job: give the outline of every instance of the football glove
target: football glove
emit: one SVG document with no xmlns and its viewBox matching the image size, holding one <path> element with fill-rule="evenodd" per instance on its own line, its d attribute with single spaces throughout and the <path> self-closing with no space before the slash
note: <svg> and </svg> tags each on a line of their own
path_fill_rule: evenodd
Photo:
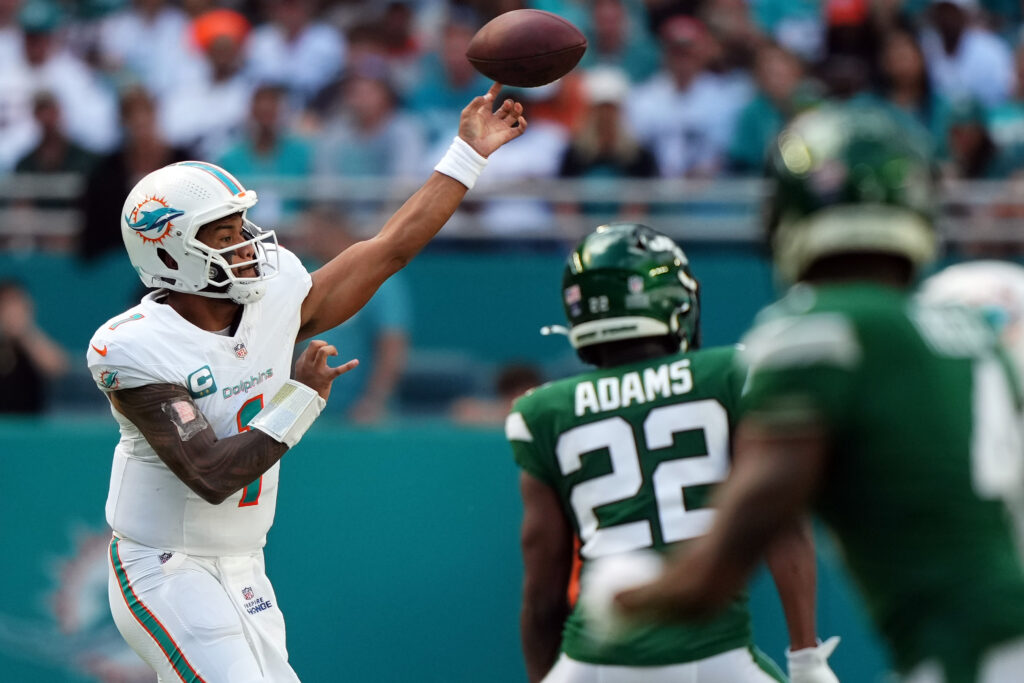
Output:
<svg viewBox="0 0 1024 683">
<path fill-rule="evenodd" d="M 840 636 L 833 636 L 815 647 L 805 648 L 795 651 L 786 650 L 787 665 L 790 683 L 839 683 L 838 678 L 830 668 L 827 661 L 840 642 Z"/>
</svg>

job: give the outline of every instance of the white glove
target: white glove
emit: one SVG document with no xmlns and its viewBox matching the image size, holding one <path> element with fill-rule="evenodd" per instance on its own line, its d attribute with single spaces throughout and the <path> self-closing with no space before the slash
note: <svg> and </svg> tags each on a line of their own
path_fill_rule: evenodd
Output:
<svg viewBox="0 0 1024 683">
<path fill-rule="evenodd" d="M 589 560 L 581 576 L 578 603 L 580 607 L 589 637 L 603 646 L 618 640 L 635 624 L 618 610 L 614 602 L 615 596 L 621 592 L 655 580 L 662 573 L 663 559 L 659 553 L 649 550 L 638 550 L 629 552 L 609 555 Z"/>
<path fill-rule="evenodd" d="M 788 671 L 790 683 L 839 683 L 838 679 L 829 666 L 827 661 L 840 642 L 840 636 L 834 636 L 814 647 L 801 649 L 794 652 L 787 648 L 786 653 Z"/>
</svg>

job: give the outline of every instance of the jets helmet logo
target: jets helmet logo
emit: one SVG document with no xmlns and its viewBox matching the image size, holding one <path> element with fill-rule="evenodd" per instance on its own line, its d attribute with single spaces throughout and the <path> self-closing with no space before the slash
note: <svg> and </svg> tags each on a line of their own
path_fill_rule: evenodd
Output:
<svg viewBox="0 0 1024 683">
<path fill-rule="evenodd" d="M 174 226 L 172 221 L 184 215 L 184 211 L 170 207 L 164 198 L 155 196 L 148 196 L 133 209 L 125 218 L 128 226 L 140 236 L 144 242 L 161 243 Z"/>
</svg>

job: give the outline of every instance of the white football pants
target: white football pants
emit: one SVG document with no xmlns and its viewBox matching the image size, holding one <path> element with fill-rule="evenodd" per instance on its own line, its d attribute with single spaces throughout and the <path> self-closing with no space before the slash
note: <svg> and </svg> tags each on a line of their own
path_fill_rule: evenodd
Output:
<svg viewBox="0 0 1024 683">
<path fill-rule="evenodd" d="M 157 674 L 160 683 L 299 683 L 287 660 L 284 619 L 269 579 L 265 575 L 263 551 L 246 556 L 200 557 L 162 551 L 115 537 L 110 544 L 108 596 L 114 620 L 124 639 Z"/>
<path fill-rule="evenodd" d="M 543 679 L 543 683 L 777 683 L 785 680 L 779 671 L 777 676 L 771 674 L 759 665 L 749 648 L 738 648 L 693 662 L 653 667 L 635 667 L 602 665 L 580 662 L 569 658 L 563 653 L 547 676 Z M 765 666 L 775 666 L 769 662 Z"/>
</svg>

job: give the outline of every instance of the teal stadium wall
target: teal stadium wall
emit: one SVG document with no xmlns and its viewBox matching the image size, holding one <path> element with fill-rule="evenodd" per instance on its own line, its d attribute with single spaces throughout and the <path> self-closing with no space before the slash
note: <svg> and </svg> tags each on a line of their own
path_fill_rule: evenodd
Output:
<svg viewBox="0 0 1024 683">
<path fill-rule="evenodd" d="M 418 421 L 359 431 L 318 423 L 295 453 L 286 457 L 277 517 L 267 548 L 268 566 L 288 621 L 289 647 L 296 670 L 308 682 L 331 681 L 523 681 L 517 626 L 521 570 L 518 549 L 519 507 L 515 469 L 500 431 L 459 429 L 441 421 Z M 116 429 L 110 416 L 95 413 L 30 421 L 0 421 L 0 544 L 7 554 L 0 567 L 0 681 L 43 683 L 116 680 L 82 673 L 89 669 L 122 670 L 124 652 L 108 615 L 103 557 L 107 536 L 103 508 Z M 561 321 L 559 282 L 565 247 L 538 251 L 485 252 L 430 248 L 407 271 L 415 309 L 413 343 L 417 349 L 445 349 L 488 364 L 520 359 L 558 368 L 572 355 L 564 339 L 539 336 L 539 326 Z M 87 340 L 98 324 L 133 304 L 139 285 L 125 258 L 118 253 L 87 267 L 65 256 L 0 254 L 0 277 L 14 276 L 26 282 L 36 300 L 40 322 L 83 363 Z M 733 343 L 772 295 L 771 271 L 755 247 L 696 245 L 687 248 L 703 286 L 705 344 Z M 822 537 L 819 616 L 821 636 L 840 634 L 844 639 L 832 662 L 842 681 L 881 682 L 886 662 L 828 542 Z M 758 644 L 777 660 L 782 660 L 786 634 L 776 598 L 763 572 L 754 579 L 752 595 Z"/>
<path fill-rule="evenodd" d="M 564 322 L 560 296 L 561 272 L 569 245 L 556 245 L 540 250 L 458 250 L 430 247 L 404 270 L 414 307 L 413 345 L 418 349 L 456 349 L 488 364 L 523 359 L 547 364 L 573 354 L 562 337 L 543 337 L 537 332 L 542 325 Z M 26 283 L 37 304 L 37 314 L 42 327 L 79 358 L 84 357 L 86 343 L 99 324 L 136 303 L 142 288 L 125 255 L 118 251 L 96 262 L 85 264 L 65 255 L 0 253 L 0 278 L 14 277 Z M 702 286 L 705 344 L 735 343 L 759 308 L 769 301 L 773 290 L 770 270 L 756 247 L 741 245 L 695 245 L 687 249 Z"/>
<path fill-rule="evenodd" d="M 287 619 L 291 662 L 304 681 L 495 683 L 525 681 L 519 650 L 517 624 L 521 569 L 518 547 L 519 506 L 516 471 L 499 430 L 468 430 L 432 423 L 382 429 L 352 430 L 317 425 L 283 464 L 277 518 L 266 549 L 268 571 Z M 19 683 L 151 680 L 91 677 L 82 672 L 100 668 L 111 674 L 133 661 L 113 627 L 106 603 L 105 549 L 109 535 L 102 519 L 111 451 L 118 435 L 112 420 L 0 421 L 0 482 L 0 545 L 7 555 L 0 564 L 0 681 Z M 845 638 L 832 662 L 842 681 L 881 681 L 885 663 L 827 543 L 821 558 L 820 634 Z M 755 581 L 752 596 L 756 641 L 777 660 L 783 659 L 785 626 L 770 582 L 761 573 Z"/>
</svg>

